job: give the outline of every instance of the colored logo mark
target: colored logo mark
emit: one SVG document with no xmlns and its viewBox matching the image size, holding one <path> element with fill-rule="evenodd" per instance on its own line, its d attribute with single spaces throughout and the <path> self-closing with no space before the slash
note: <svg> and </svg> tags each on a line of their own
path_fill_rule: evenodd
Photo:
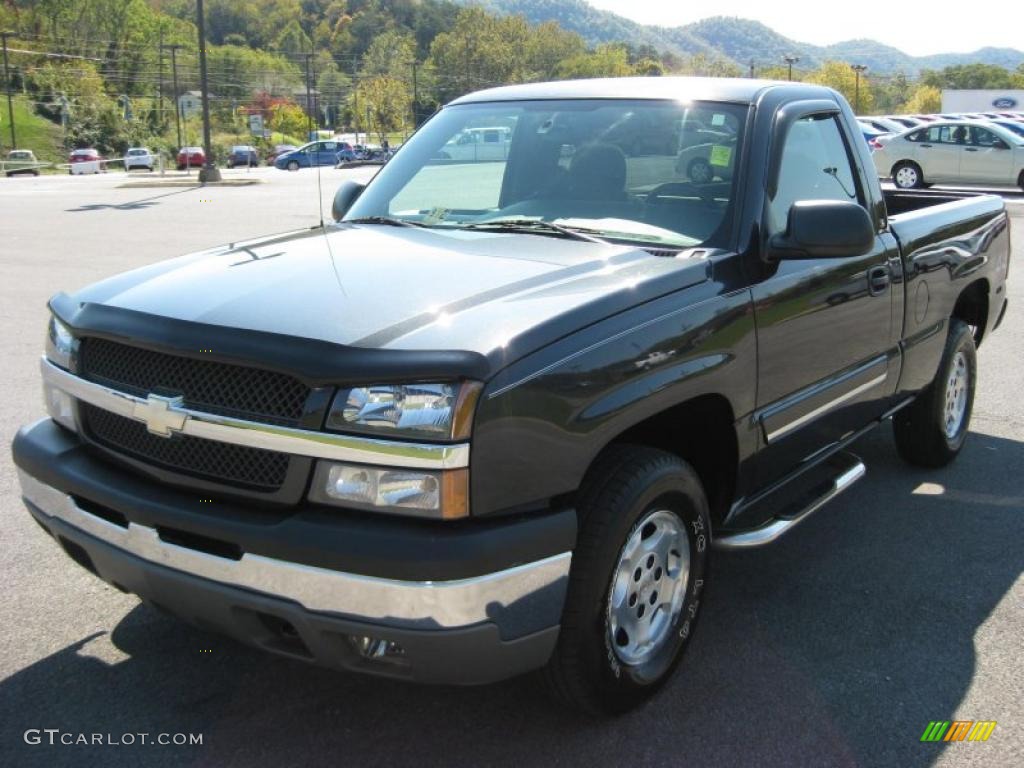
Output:
<svg viewBox="0 0 1024 768">
<path fill-rule="evenodd" d="M 997 725 L 997 721 L 930 721 L 920 739 L 920 742 L 987 741 Z"/>
</svg>

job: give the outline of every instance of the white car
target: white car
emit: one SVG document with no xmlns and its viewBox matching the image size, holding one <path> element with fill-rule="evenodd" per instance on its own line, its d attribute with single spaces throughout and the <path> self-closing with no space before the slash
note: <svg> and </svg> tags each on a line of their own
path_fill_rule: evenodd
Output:
<svg viewBox="0 0 1024 768">
<path fill-rule="evenodd" d="M 477 162 L 500 161 L 507 158 L 511 142 L 511 129 L 503 126 L 492 127 L 467 128 L 448 141 L 436 156 L 440 159 L 448 159 L 464 162 Z"/>
<path fill-rule="evenodd" d="M 155 158 L 149 149 L 144 147 L 134 147 L 128 149 L 125 155 L 124 162 L 126 171 L 130 171 L 134 168 L 142 168 L 149 171 L 153 171 L 155 164 Z"/>
<path fill-rule="evenodd" d="M 891 177 L 896 186 L 902 189 L 918 188 L 938 183 L 994 185 L 1017 185 L 1024 189 L 1024 138 L 999 125 L 977 121 L 939 121 L 893 136 L 879 137 L 873 157 L 880 178 Z"/>
</svg>

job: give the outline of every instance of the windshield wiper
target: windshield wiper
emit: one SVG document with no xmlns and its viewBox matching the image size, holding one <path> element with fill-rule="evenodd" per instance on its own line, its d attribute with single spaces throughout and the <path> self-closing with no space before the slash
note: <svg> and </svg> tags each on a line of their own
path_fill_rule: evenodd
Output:
<svg viewBox="0 0 1024 768">
<path fill-rule="evenodd" d="M 424 228 L 426 225 L 399 218 L 383 216 L 369 216 L 365 217 L 344 220 L 339 223 L 362 224 L 374 224 L 391 226 Z"/>
<path fill-rule="evenodd" d="M 507 218 L 476 222 L 463 223 L 458 226 L 459 229 L 485 229 L 542 234 L 547 233 L 554 233 L 577 240 L 598 243 L 607 244 L 606 240 L 587 234 L 583 231 L 539 219 L 521 218 Z"/>
</svg>

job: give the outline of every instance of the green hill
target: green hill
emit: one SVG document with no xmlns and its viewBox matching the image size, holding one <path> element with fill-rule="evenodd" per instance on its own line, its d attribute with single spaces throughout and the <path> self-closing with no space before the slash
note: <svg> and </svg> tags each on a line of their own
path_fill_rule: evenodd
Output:
<svg viewBox="0 0 1024 768">
<path fill-rule="evenodd" d="M 852 40 L 826 46 L 815 45 L 789 39 L 760 22 L 734 17 L 713 17 L 680 27 L 662 27 L 639 24 L 609 11 L 597 9 L 582 0 L 461 0 L 465 4 L 477 4 L 507 14 L 521 14 L 534 24 L 552 20 L 579 34 L 590 43 L 620 41 L 639 46 L 647 44 L 679 55 L 712 54 L 725 57 L 745 68 L 751 58 L 760 66 L 780 64 L 782 55 L 793 53 L 800 56 L 800 68 L 817 68 L 826 60 L 837 59 L 867 64 L 872 71 L 881 74 L 901 71 L 912 75 L 923 69 L 938 69 L 957 64 L 983 63 L 1014 69 L 1024 64 L 1024 51 L 1004 48 L 985 48 L 969 53 L 947 53 L 921 57 L 913 57 L 893 47 L 871 40 Z"/>
<path fill-rule="evenodd" d="M 13 101 L 16 139 L 18 148 L 32 150 L 38 159 L 45 162 L 66 162 L 66 156 L 63 146 L 61 127 L 35 113 L 28 101 L 23 96 L 15 96 Z M 0 146 L 4 155 L 11 149 L 6 97 L 0 97 Z"/>
</svg>

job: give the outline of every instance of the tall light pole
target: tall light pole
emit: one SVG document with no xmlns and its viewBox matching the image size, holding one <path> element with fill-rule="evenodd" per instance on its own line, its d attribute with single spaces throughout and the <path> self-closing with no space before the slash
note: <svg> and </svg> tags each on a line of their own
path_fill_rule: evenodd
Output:
<svg viewBox="0 0 1024 768">
<path fill-rule="evenodd" d="M 857 64 L 853 64 L 851 67 L 855 73 L 855 102 L 854 109 L 855 113 L 860 113 L 859 88 L 860 74 L 868 69 L 867 65 Z"/>
<path fill-rule="evenodd" d="M 180 98 L 178 82 L 176 59 L 176 51 L 183 47 L 180 43 L 161 47 L 171 51 L 172 62 L 173 104 L 174 102 L 176 124 L 177 146 L 180 151 L 182 144 Z"/>
<path fill-rule="evenodd" d="M 788 80 L 792 82 L 793 66 L 794 64 L 800 62 L 800 57 L 793 55 L 787 55 L 782 58 L 788 66 Z"/>
<path fill-rule="evenodd" d="M 12 149 L 16 149 L 16 136 L 13 115 L 12 97 L 10 79 L 8 69 L 8 58 L 7 43 L 8 37 L 13 37 L 16 33 L 4 31 L 6 32 L 0 32 L 0 39 L 2 39 L 3 57 L 3 69 L 7 101 Z"/>
<path fill-rule="evenodd" d="M 205 160 L 204 165 L 199 174 L 199 181 L 203 183 L 221 181 L 221 174 L 213 162 L 210 131 L 209 103 L 207 79 L 206 44 L 203 0 L 197 0 L 197 21 L 199 52 L 200 74 L 204 150 Z"/>
</svg>

